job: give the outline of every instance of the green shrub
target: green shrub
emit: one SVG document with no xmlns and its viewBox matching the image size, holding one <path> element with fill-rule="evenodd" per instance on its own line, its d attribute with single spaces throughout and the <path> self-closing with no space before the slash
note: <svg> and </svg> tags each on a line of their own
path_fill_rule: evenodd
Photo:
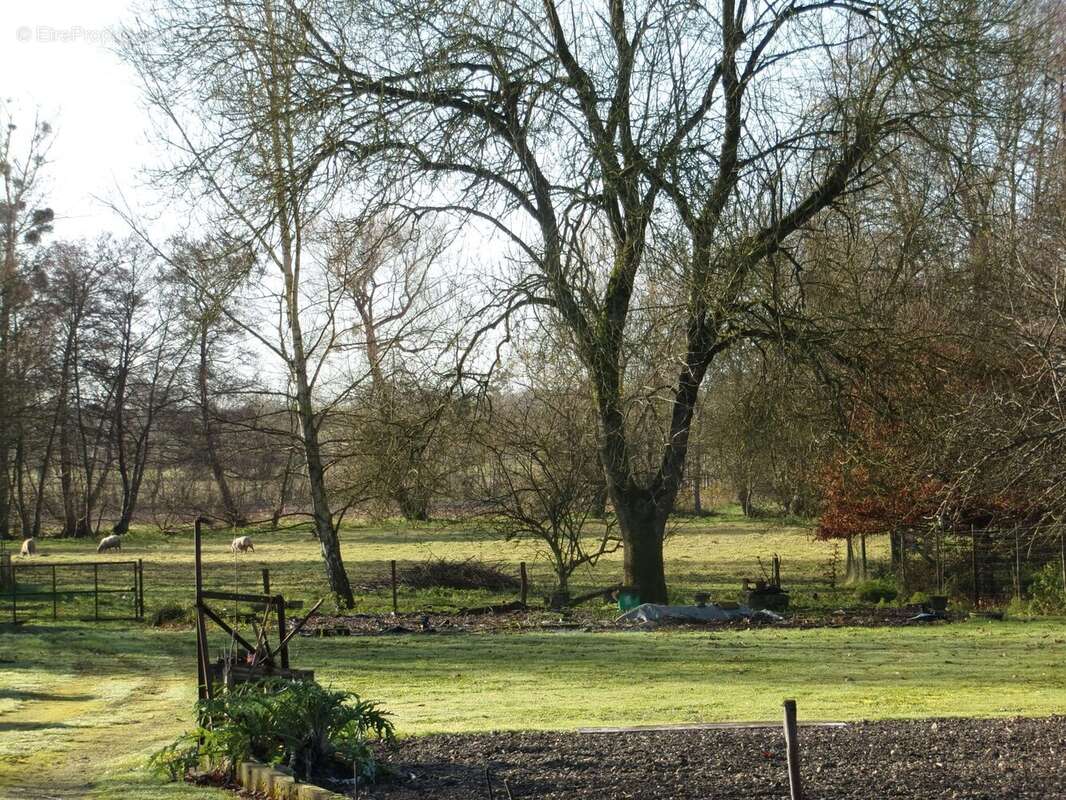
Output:
<svg viewBox="0 0 1066 800">
<path fill-rule="evenodd" d="M 877 604 L 882 603 L 890 603 L 898 597 L 898 590 L 892 581 L 884 579 L 868 580 L 857 584 L 854 591 L 857 599 L 862 602 Z"/>
<path fill-rule="evenodd" d="M 148 766 L 151 771 L 171 781 L 181 780 L 189 771 L 197 767 L 200 755 L 197 738 L 189 734 L 185 734 L 179 739 L 156 752 L 150 757 Z"/>
<path fill-rule="evenodd" d="M 190 623 L 193 618 L 192 609 L 175 603 L 167 603 L 155 610 L 152 616 L 151 624 L 156 627 L 160 627 L 169 624 L 179 624 Z"/>
<path fill-rule="evenodd" d="M 1053 562 L 1048 564 L 1033 574 L 1032 579 L 1028 586 L 1029 602 L 1032 611 L 1038 614 L 1054 614 L 1066 610 L 1066 593 L 1063 586 L 1061 563 Z"/>
<path fill-rule="evenodd" d="M 327 689 L 311 681 L 274 681 L 244 684 L 214 699 L 198 703 L 198 718 L 211 721 L 154 754 L 149 764 L 157 773 L 173 780 L 180 778 L 204 756 L 226 761 L 231 771 L 238 762 L 252 758 L 266 763 L 287 765 L 301 781 L 329 775 L 329 766 L 337 757 L 351 765 L 362 780 L 374 781 L 382 772 L 368 743 L 373 739 L 391 741 L 394 731 L 387 714 L 375 703 L 363 700 L 353 693 Z"/>
<path fill-rule="evenodd" d="M 917 605 L 926 606 L 930 601 L 930 596 L 925 592 L 917 591 L 912 594 L 907 602 L 908 605 Z"/>
</svg>

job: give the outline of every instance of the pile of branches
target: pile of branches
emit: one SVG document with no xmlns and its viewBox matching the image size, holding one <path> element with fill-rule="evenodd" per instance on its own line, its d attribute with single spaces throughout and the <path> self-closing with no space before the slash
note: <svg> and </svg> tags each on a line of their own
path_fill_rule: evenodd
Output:
<svg viewBox="0 0 1066 800">
<path fill-rule="evenodd" d="M 463 560 L 436 559 L 404 566 L 399 572 L 398 579 L 404 585 L 411 588 L 433 588 L 437 587 L 457 589 L 515 590 L 519 588 L 519 581 L 517 577 L 503 570 L 500 565 L 485 562 L 474 557 Z"/>
<path fill-rule="evenodd" d="M 398 565 L 397 579 L 399 584 L 412 589 L 445 588 L 467 590 L 478 590 L 510 591 L 519 589 L 519 581 L 517 577 L 507 572 L 498 564 L 489 563 L 475 557 L 464 560 L 434 559 L 428 561 Z M 383 588 L 389 585 L 389 579 L 385 578 L 366 588 Z"/>
</svg>

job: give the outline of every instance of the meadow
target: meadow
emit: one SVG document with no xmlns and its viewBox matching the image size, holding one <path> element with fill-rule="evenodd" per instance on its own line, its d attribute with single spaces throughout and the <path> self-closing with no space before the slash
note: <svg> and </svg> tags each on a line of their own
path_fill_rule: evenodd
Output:
<svg viewBox="0 0 1066 800">
<path fill-rule="evenodd" d="M 379 700 L 392 712 L 400 736 L 516 729 L 572 729 L 587 726 L 778 719 L 781 699 L 795 696 L 805 719 L 853 720 L 910 717 L 1048 715 L 1066 707 L 1066 634 L 1061 620 L 966 621 L 931 627 L 722 629 L 499 632 L 297 639 L 292 646 L 293 665 L 314 669 L 321 682 Z M 150 752 L 192 725 L 195 643 L 192 628 L 63 618 L 53 623 L 48 613 L 18 626 L 0 627 L 0 797 L 129 798 L 136 800 L 226 797 L 217 790 L 161 783 L 143 768 Z M 741 577 L 754 577 L 773 552 L 782 554 L 784 578 L 801 608 L 850 603 L 848 590 L 828 585 L 827 546 L 810 540 L 808 528 L 794 521 L 750 520 L 730 514 L 679 522 L 667 549 L 672 591 L 687 603 L 696 587 L 728 600 L 736 595 Z M 523 558 L 531 564 L 535 591 L 548 588 L 544 565 L 529 548 L 497 540 L 490 530 L 444 525 L 387 525 L 350 526 L 343 533 L 344 554 L 354 583 L 384 574 L 389 560 L 480 557 L 514 569 Z M 256 552 L 236 558 L 228 551 L 230 532 L 212 532 L 204 544 L 210 582 L 221 588 L 252 588 L 263 565 L 269 567 L 274 590 L 308 601 L 324 595 L 316 544 L 305 531 L 255 534 Z M 135 531 L 115 559 L 144 558 L 147 615 L 164 604 L 191 603 L 191 537 Z M 431 605 L 443 609 L 476 604 L 492 596 L 482 592 L 402 592 L 401 610 Z M 92 557 L 91 544 L 45 539 L 40 559 L 59 563 Z M 614 556 L 583 576 L 575 589 L 615 582 L 620 568 Z M 359 593 L 359 612 L 382 611 L 392 606 L 388 589 Z"/>
</svg>

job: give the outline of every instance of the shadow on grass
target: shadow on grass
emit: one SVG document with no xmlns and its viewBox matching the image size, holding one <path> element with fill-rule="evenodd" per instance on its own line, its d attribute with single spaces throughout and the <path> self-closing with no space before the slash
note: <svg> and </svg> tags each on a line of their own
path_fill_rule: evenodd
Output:
<svg viewBox="0 0 1066 800">
<path fill-rule="evenodd" d="M 86 694 L 65 695 L 43 692 L 29 691 L 13 689 L 0 688 L 0 699 L 20 701 L 44 701 L 48 702 L 57 701 L 70 701 L 75 702 L 92 700 L 94 696 Z"/>
<path fill-rule="evenodd" d="M 40 730 L 75 727 L 61 722 L 6 722 L 0 721 L 0 733 L 16 731 L 36 731 Z"/>
</svg>

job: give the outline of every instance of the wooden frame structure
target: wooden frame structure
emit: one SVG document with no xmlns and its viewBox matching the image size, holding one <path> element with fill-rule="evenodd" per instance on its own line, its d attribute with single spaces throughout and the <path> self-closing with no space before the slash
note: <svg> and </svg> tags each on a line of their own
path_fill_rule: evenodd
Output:
<svg viewBox="0 0 1066 800">
<path fill-rule="evenodd" d="M 201 550 L 203 518 L 198 518 L 194 525 L 195 571 L 195 605 L 196 613 L 198 693 L 201 700 L 214 698 L 214 684 L 222 684 L 228 687 L 254 679 L 273 676 L 305 680 L 313 679 L 313 671 L 290 669 L 288 644 L 323 602 L 315 604 L 305 617 L 289 628 L 286 618 L 284 596 L 270 593 L 268 571 L 263 571 L 264 593 L 260 595 L 254 594 L 208 590 L 203 588 L 203 566 Z M 261 604 L 265 610 L 262 622 L 257 628 L 257 640 L 254 645 L 223 619 L 222 615 L 208 605 L 207 600 L 215 600 Z M 212 621 L 244 649 L 244 661 L 223 658 L 213 664 L 208 659 L 207 620 Z M 276 647 L 271 646 L 268 639 L 268 624 L 271 611 L 277 616 L 278 642 Z"/>
</svg>

